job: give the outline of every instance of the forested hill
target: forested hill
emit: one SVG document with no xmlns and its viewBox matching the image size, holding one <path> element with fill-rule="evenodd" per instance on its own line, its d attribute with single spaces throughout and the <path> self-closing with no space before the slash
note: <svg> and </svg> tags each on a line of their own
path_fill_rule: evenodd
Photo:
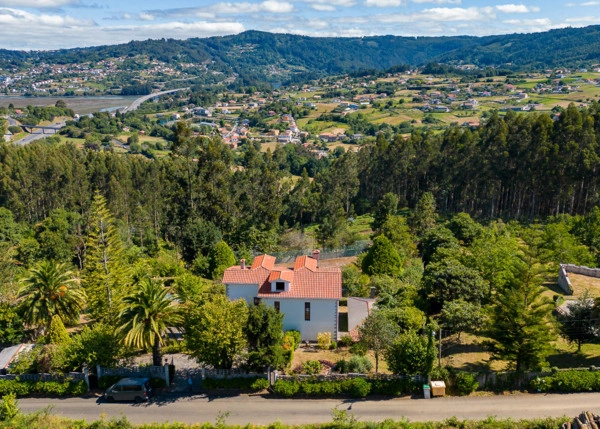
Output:
<svg viewBox="0 0 600 429">
<path fill-rule="evenodd" d="M 432 62 L 467 63 L 482 66 L 510 66 L 518 68 L 540 68 L 570 66 L 584 66 L 600 61 L 600 26 L 590 26 L 583 28 L 568 28 L 539 33 L 479 37 L 467 36 L 445 37 L 417 37 L 381 36 L 350 38 L 318 38 L 294 35 L 249 31 L 236 35 L 202 39 L 174 40 L 170 39 L 150 40 L 119 45 L 35 52 L 2 51 L 1 63 L 72 63 L 86 61 L 97 61 L 111 57 L 143 55 L 169 63 L 207 63 L 214 60 L 215 67 L 234 71 L 244 76 L 272 76 L 271 80 L 296 74 L 317 75 L 345 73 L 363 69 L 376 69 L 383 70 L 395 65 L 404 64 L 417 66 Z"/>
</svg>

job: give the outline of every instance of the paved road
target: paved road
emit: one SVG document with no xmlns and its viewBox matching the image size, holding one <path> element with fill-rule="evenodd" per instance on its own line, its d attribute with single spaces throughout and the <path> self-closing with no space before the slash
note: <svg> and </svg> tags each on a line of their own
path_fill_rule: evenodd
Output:
<svg viewBox="0 0 600 429">
<path fill-rule="evenodd" d="M 143 102 L 155 97 L 171 93 L 189 89 L 190 88 L 177 88 L 179 89 L 174 89 L 150 94 L 139 98 L 134 101 L 131 105 L 120 111 L 123 113 L 136 110 Z"/>
<path fill-rule="evenodd" d="M 328 422 L 335 407 L 353 414 L 359 421 L 380 421 L 390 418 L 398 420 L 405 417 L 412 421 L 441 420 L 455 416 L 461 419 L 483 419 L 489 416 L 514 419 L 544 417 L 575 416 L 584 410 L 600 412 L 600 392 L 557 395 L 532 395 L 524 394 L 504 396 L 434 398 L 430 400 L 402 398 L 375 400 L 339 400 L 274 399 L 260 396 L 246 395 L 227 397 L 208 397 L 203 395 L 163 397 L 146 404 L 105 403 L 95 398 L 43 399 L 21 399 L 19 403 L 23 412 L 31 412 L 52 405 L 55 413 L 71 418 L 93 420 L 98 419 L 102 413 L 109 417 L 125 415 L 132 422 L 137 424 L 155 422 L 177 421 L 191 424 L 198 422 L 216 422 L 220 415 L 226 416 L 226 423 L 244 425 L 248 423 L 266 424 L 278 421 L 289 424 Z"/>
</svg>

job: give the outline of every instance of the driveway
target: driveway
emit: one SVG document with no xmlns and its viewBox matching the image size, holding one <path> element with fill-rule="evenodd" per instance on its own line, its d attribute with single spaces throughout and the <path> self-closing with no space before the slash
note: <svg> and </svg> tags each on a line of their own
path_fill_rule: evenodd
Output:
<svg viewBox="0 0 600 429">
<path fill-rule="evenodd" d="M 404 417 L 412 421 L 441 420 L 455 416 L 461 419 L 483 419 L 489 416 L 514 419 L 568 416 L 573 417 L 583 410 L 600 412 L 600 393 L 559 394 L 558 395 L 524 394 L 501 396 L 457 397 L 422 399 L 399 398 L 371 400 L 331 399 L 274 399 L 267 396 L 255 395 L 217 396 L 195 395 L 161 396 L 141 405 L 121 403 L 108 404 L 95 398 L 43 399 L 21 399 L 19 403 L 22 411 L 31 412 L 52 405 L 54 413 L 70 418 L 96 420 L 103 414 L 109 417 L 127 416 L 130 421 L 137 424 L 155 422 L 177 421 L 190 424 L 198 422 L 214 422 L 223 417 L 228 424 L 267 424 L 278 421 L 288 424 L 331 422 L 332 409 L 346 410 L 361 421 L 381 421 L 387 419 L 399 420 Z"/>
</svg>

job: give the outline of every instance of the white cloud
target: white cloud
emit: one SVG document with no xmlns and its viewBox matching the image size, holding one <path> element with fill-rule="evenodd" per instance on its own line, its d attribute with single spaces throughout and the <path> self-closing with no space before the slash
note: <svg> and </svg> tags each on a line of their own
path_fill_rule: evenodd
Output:
<svg viewBox="0 0 600 429">
<path fill-rule="evenodd" d="M 529 26 L 542 27 L 545 29 L 550 27 L 552 23 L 551 19 L 545 18 L 541 18 L 537 19 L 526 19 L 522 20 L 516 19 L 502 21 L 505 23 L 512 25 L 524 25 Z"/>
<path fill-rule="evenodd" d="M 463 2 L 460 0 L 410 0 L 414 3 L 420 4 L 425 3 L 444 4 L 460 4 Z"/>
<path fill-rule="evenodd" d="M 71 4 L 78 4 L 81 2 L 78 0 L 0 0 L 0 7 L 10 7 L 33 8 L 54 8 L 63 6 Z"/>
<path fill-rule="evenodd" d="M 582 3 L 581 2 L 581 6 L 595 6 L 600 5 L 600 1 L 590 1 Z"/>
<path fill-rule="evenodd" d="M 205 37 L 240 33 L 246 29 L 242 23 L 233 21 L 209 22 L 204 21 L 192 22 L 178 22 L 154 23 L 146 25 L 138 25 L 100 26 L 90 20 L 80 20 L 73 17 L 47 14 L 37 15 L 20 10 L 6 9 L 0 9 L 0 40 L 3 40 L 3 48 L 10 49 L 25 49 L 32 50 L 82 47 L 124 43 L 134 40 L 141 40 L 163 38 L 187 39 L 193 37 Z M 27 28 L 26 32 L 21 30 Z"/>
<path fill-rule="evenodd" d="M 336 11 L 337 10 L 335 7 L 335 6 L 323 4 L 312 4 L 311 6 L 314 10 L 326 12 L 332 11 Z"/>
<path fill-rule="evenodd" d="M 366 2 L 365 2 L 367 6 L 384 7 L 397 7 L 403 4 L 405 2 L 402 0 L 366 0 Z"/>
<path fill-rule="evenodd" d="M 534 6 L 529 7 L 525 5 L 521 4 L 505 4 L 503 5 L 495 5 L 496 9 L 503 13 L 520 13 L 539 12 L 541 8 Z"/>
<path fill-rule="evenodd" d="M 274 0 L 267 0 L 260 4 L 261 11 L 272 13 L 287 13 L 291 12 L 295 9 L 292 3 L 286 2 L 282 2 Z"/>
<path fill-rule="evenodd" d="M 146 12 L 142 12 L 138 15 L 138 19 L 144 21 L 152 21 L 155 19 L 154 15 L 151 14 Z"/>
</svg>

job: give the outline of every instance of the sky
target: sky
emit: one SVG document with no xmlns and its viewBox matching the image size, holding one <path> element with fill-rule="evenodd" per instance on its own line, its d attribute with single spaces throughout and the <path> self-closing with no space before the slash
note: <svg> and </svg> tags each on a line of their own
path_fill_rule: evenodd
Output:
<svg viewBox="0 0 600 429">
<path fill-rule="evenodd" d="M 493 0 L 159 0 L 0 0 L 0 49 L 23 50 L 44 50 L 116 44 L 137 40 L 168 38 L 180 39 L 235 34 L 248 30 L 256 30 L 314 36 L 338 36 L 347 37 L 381 35 L 424 36 L 483 35 L 539 32 L 555 28 L 576 27 L 600 24 L 600 0 L 537 0 L 518 2 Z"/>
</svg>

